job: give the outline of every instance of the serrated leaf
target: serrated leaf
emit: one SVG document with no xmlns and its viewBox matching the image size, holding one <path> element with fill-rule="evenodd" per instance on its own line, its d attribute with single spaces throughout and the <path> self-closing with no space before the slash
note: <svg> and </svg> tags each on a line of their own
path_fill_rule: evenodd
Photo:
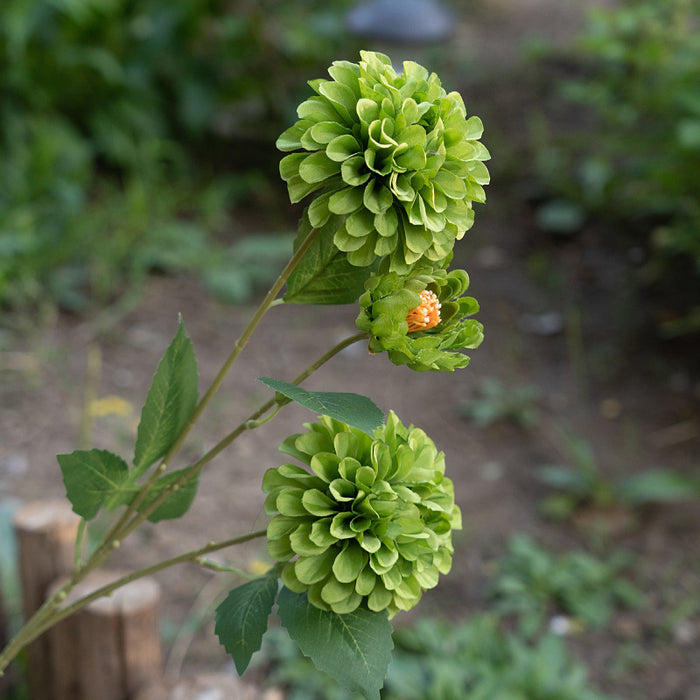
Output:
<svg viewBox="0 0 700 700">
<path fill-rule="evenodd" d="M 347 304 L 354 303 L 364 290 L 364 284 L 373 269 L 353 266 L 348 262 L 346 253 L 339 250 L 333 242 L 333 236 L 342 223 L 338 216 L 331 216 L 298 264 L 287 281 L 284 299 L 285 303 L 324 305 Z M 297 244 L 306 237 L 312 229 L 306 216 L 300 225 Z"/>
<path fill-rule="evenodd" d="M 393 646 L 391 625 L 386 612 L 373 612 L 360 608 L 351 613 L 342 615 L 329 611 L 324 611 L 310 604 L 305 593 L 297 594 L 283 587 L 278 598 L 279 615 L 282 623 L 305 655 L 309 657 L 318 669 L 325 672 L 344 686 L 360 693 L 369 700 L 379 700 Z"/>
<path fill-rule="evenodd" d="M 141 475 L 148 467 L 165 454 L 189 419 L 196 406 L 198 393 L 198 379 L 196 359 L 192 344 L 186 333 L 182 320 L 180 320 L 177 334 L 166 351 L 157 368 L 142 411 L 137 436 L 134 460 L 135 479 Z"/>
<path fill-rule="evenodd" d="M 224 601 L 218 607 L 215 614 L 215 632 L 227 652 L 232 655 L 238 674 L 242 675 L 246 669 L 253 654 L 260 649 L 262 638 L 267 628 L 267 623 L 277 592 L 278 585 L 277 578 L 272 576 L 265 576 L 231 590 Z"/>
<path fill-rule="evenodd" d="M 137 489 L 130 481 L 128 467 L 123 459 L 105 450 L 92 449 L 87 451 L 80 450 L 67 454 L 56 455 L 62 474 L 67 496 L 73 507 L 73 511 L 87 520 L 93 519 L 102 507 L 109 509 L 114 508 L 127 502 L 132 498 Z"/>
<path fill-rule="evenodd" d="M 308 391 L 296 385 L 268 377 L 260 377 L 259 380 L 271 388 L 312 411 L 318 414 L 323 414 L 357 428 L 370 435 L 384 422 L 384 412 L 369 398 L 358 394 L 343 392 L 316 392 Z"/>
<path fill-rule="evenodd" d="M 187 480 L 148 516 L 148 520 L 152 522 L 169 519 L 176 519 L 182 516 L 190 507 L 195 497 L 198 486 L 199 472 L 193 477 Z M 139 507 L 139 511 L 143 510 L 162 494 L 164 489 L 180 479 L 186 470 L 182 469 L 165 475 L 158 480 L 143 504 Z"/>
</svg>

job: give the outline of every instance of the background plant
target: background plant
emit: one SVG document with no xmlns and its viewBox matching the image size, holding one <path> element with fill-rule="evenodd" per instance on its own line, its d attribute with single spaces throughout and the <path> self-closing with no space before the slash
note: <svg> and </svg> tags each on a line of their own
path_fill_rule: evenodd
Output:
<svg viewBox="0 0 700 700">
<path fill-rule="evenodd" d="M 592 444 L 584 438 L 568 431 L 564 433 L 566 447 L 571 463 L 566 465 L 552 464 L 541 467 L 537 473 L 538 479 L 554 489 L 555 493 L 546 496 L 541 505 L 543 514 L 556 518 L 567 518 L 580 508 L 585 507 L 604 509 L 619 506 L 637 508 L 648 504 L 690 500 L 700 497 L 700 478 L 696 476 L 687 476 L 677 471 L 662 468 L 642 470 L 622 478 L 608 477 L 599 464 Z"/>
<path fill-rule="evenodd" d="M 486 700 L 492 698 L 518 698 L 524 700 L 539 700 L 544 697 L 555 697 L 564 700 L 604 700 L 606 696 L 595 691 L 588 682 L 585 668 L 572 658 L 563 639 L 550 634 L 529 642 L 514 634 L 505 632 L 495 615 L 481 613 L 457 624 L 425 618 L 396 629 L 393 635 L 395 648 L 381 696 L 384 700 L 451 700 L 458 697 L 467 700 Z M 284 688 L 289 700 L 357 700 L 361 697 L 341 687 L 330 678 L 316 671 L 309 660 L 301 655 L 297 647 L 282 628 L 275 628 L 268 633 L 261 652 L 254 659 L 251 671 L 264 672 L 268 684 Z"/>
<path fill-rule="evenodd" d="M 606 623 L 617 606 L 640 607 L 645 602 L 641 591 L 623 577 L 623 571 L 631 565 L 630 554 L 623 552 L 612 553 L 605 561 L 583 552 L 571 551 L 555 557 L 541 547 L 530 537 L 523 535 L 512 535 L 509 541 L 507 554 L 497 562 L 497 573 L 491 587 L 494 610 L 499 614 L 515 615 L 519 629 L 528 637 L 541 631 L 546 620 L 556 614 L 568 615 L 589 626 L 600 627 Z"/>
<path fill-rule="evenodd" d="M 173 5 L 162 0 L 94 2 L 8 0 L 0 8 L 0 216 L 0 304 L 16 307 L 49 298 L 76 312 L 108 303 L 140 281 L 149 269 L 169 266 L 203 269 L 202 257 L 218 252 L 217 238 L 229 225 L 224 213 L 256 183 L 247 173 L 271 163 L 270 145 L 295 102 L 299 73 L 327 63 L 329 53 L 348 40 L 342 26 L 343 2 L 330 9 L 315 0 L 280 6 L 270 2 L 184 2 Z M 167 248 L 169 260 L 152 258 Z M 256 165 L 251 165 L 250 149 L 257 151 Z"/>
<path fill-rule="evenodd" d="M 511 421 L 522 428 L 532 428 L 539 422 L 539 412 L 536 404 L 540 394 L 537 387 L 531 385 L 509 386 L 494 377 L 486 377 L 478 385 L 478 396 L 463 400 L 460 404 L 460 412 L 480 427 L 486 427 L 498 421 Z"/>
<path fill-rule="evenodd" d="M 541 220 L 564 230 L 579 227 L 587 213 L 609 220 L 621 240 L 629 240 L 647 249 L 649 260 L 645 270 L 646 280 L 656 282 L 670 294 L 669 301 L 686 314 L 686 322 L 670 322 L 665 329 L 670 333 L 696 328 L 697 313 L 694 308 L 700 282 L 700 199 L 694 179 L 700 165 L 700 100 L 697 89 L 700 78 L 700 36 L 697 30 L 697 5 L 691 0 L 629 0 L 617 8 L 592 10 L 587 26 L 576 45 L 572 58 L 581 64 L 581 77 L 560 83 L 561 95 L 577 108 L 572 123 L 580 123 L 582 129 L 540 142 L 538 157 L 539 170 L 548 184 L 561 199 L 550 202 L 540 214 Z M 676 286 L 679 274 L 685 279 L 681 290 Z"/>
</svg>

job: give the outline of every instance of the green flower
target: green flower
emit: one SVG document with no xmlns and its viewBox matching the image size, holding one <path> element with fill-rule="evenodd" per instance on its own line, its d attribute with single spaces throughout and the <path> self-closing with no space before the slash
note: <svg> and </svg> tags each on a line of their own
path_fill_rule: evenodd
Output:
<svg viewBox="0 0 700 700">
<path fill-rule="evenodd" d="M 443 268 L 417 268 L 407 275 L 388 272 L 370 277 L 365 284 L 366 290 L 359 300 L 361 311 L 356 322 L 358 328 L 370 334 L 369 351 L 375 353 L 387 351 L 390 359 L 396 365 L 405 365 L 416 371 L 436 370 L 440 371 L 466 367 L 470 358 L 458 351 L 468 348 L 477 348 L 483 340 L 483 326 L 478 321 L 466 318 L 478 312 L 479 306 L 475 298 L 462 296 L 469 286 L 469 278 L 464 270 L 447 271 Z"/>
<path fill-rule="evenodd" d="M 376 430 L 374 436 L 323 415 L 318 423 L 305 424 L 308 432 L 288 438 L 280 449 L 302 461 L 310 470 L 288 464 L 266 471 L 262 488 L 268 494 L 265 504 L 266 512 L 274 514 L 267 531 L 269 553 L 276 561 L 287 562 L 281 573 L 282 582 L 294 592 L 306 591 L 311 604 L 341 614 L 352 612 L 361 605 L 373 611 L 388 610 L 390 616 L 415 606 L 424 591 L 437 585 L 439 574 L 450 572 L 452 554 L 451 529 L 461 527 L 461 514 L 454 502 L 453 483 L 444 476 L 444 456 L 421 429 L 404 426 L 392 411 L 385 425 Z"/>
<path fill-rule="evenodd" d="M 343 61 L 334 62 L 328 70 L 332 80 L 318 79 L 309 83 L 317 94 L 298 106 L 299 121 L 278 138 L 277 147 L 283 151 L 302 151 L 285 156 L 280 163 L 281 176 L 287 183 L 291 201 L 296 203 L 312 193 L 317 195 L 307 209 L 312 226 L 321 227 L 333 214 L 344 217 L 333 239 L 338 249 L 345 252 L 350 263 L 364 268 L 378 258 L 389 256 L 391 270 L 406 273 L 413 264 L 424 258 L 434 262 L 442 261 L 473 222 L 472 202 L 485 202 L 483 185 L 489 183 L 489 174 L 482 161 L 489 159 L 488 150 L 478 141 L 484 129 L 478 117 L 467 118 L 463 100 L 457 92 L 446 93 L 438 77 L 414 62 L 404 62 L 401 76 L 395 72 L 387 55 L 363 51 L 359 64 Z"/>
</svg>

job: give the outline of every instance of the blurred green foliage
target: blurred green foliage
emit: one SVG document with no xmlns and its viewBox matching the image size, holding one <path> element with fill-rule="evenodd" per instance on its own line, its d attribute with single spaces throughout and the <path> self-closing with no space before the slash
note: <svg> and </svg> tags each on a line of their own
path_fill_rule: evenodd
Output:
<svg viewBox="0 0 700 700">
<path fill-rule="evenodd" d="M 91 303 L 105 304 L 140 280 L 152 263 L 192 267 L 213 244 L 212 231 L 222 231 L 226 208 L 261 185 L 251 173 L 265 164 L 264 149 L 272 150 L 275 137 L 291 117 L 305 78 L 318 72 L 349 43 L 342 22 L 347 1 L 328 5 L 320 0 L 298 0 L 292 3 L 203 0 L 140 0 L 4 0 L 0 9 L 0 305 L 17 307 L 49 297 L 78 312 Z"/>
<path fill-rule="evenodd" d="M 543 514 L 554 519 L 567 519 L 582 507 L 602 510 L 623 507 L 632 509 L 651 504 L 691 501 L 700 498 L 700 473 L 696 468 L 690 477 L 673 470 L 661 468 L 642 470 L 621 478 L 612 478 L 606 475 L 597 460 L 593 446 L 588 440 L 565 429 L 562 433 L 569 459 L 569 464 L 548 464 L 538 469 L 537 478 L 555 491 L 543 499 L 540 509 Z"/>
<path fill-rule="evenodd" d="M 522 634 L 529 637 L 541 632 L 547 618 L 557 614 L 571 616 L 587 626 L 603 627 L 619 605 L 640 609 L 644 604 L 644 597 L 640 590 L 621 574 L 631 563 L 630 556 L 624 551 L 615 552 L 604 560 L 582 551 L 568 551 L 558 557 L 551 554 L 527 535 L 511 535 L 506 555 L 498 562 L 498 571 L 491 587 L 494 611 L 501 615 L 515 615 Z"/>
<path fill-rule="evenodd" d="M 538 169 L 557 197 L 538 214 L 543 226 L 565 232 L 580 225 L 587 213 L 608 218 L 616 227 L 646 236 L 636 241 L 649 249 L 649 261 L 645 270 L 646 280 L 676 288 L 679 307 L 692 319 L 700 290 L 700 190 L 696 179 L 700 168 L 700 21 L 697 0 L 628 0 L 613 8 L 595 8 L 590 14 L 588 24 L 575 46 L 573 57 L 582 68 L 579 77 L 563 82 L 561 97 L 581 108 L 579 128 L 572 124 L 563 139 L 540 133 L 538 139 Z M 677 330 L 689 330 L 687 323 Z"/>
<path fill-rule="evenodd" d="M 557 556 L 526 535 L 511 535 L 505 554 L 496 562 L 495 573 L 488 583 L 491 599 L 490 612 L 474 614 L 460 622 L 423 618 L 395 628 L 393 635 L 395 648 L 381 695 L 384 700 L 493 700 L 541 700 L 547 698 L 562 700 L 603 700 L 609 697 L 594 690 L 588 681 L 586 668 L 573 659 L 566 642 L 566 634 L 606 626 L 620 608 L 646 608 L 646 597 L 624 574 L 634 561 L 626 551 L 613 552 L 606 558 L 599 558 L 582 551 L 569 551 Z M 283 688 L 289 700 L 359 700 L 359 696 L 341 687 L 326 675 L 316 670 L 310 660 L 304 657 L 283 628 L 276 627 L 266 632 L 261 652 L 253 657 L 252 670 L 265 674 L 265 683 Z M 555 631 L 554 616 L 565 616 L 569 629 Z"/>
<path fill-rule="evenodd" d="M 387 691 L 383 697 L 404 700 L 452 700 L 459 697 L 468 700 L 540 700 L 544 698 L 563 700 L 613 700 L 608 696 L 597 692 L 590 686 L 585 668 L 573 659 L 562 639 L 549 633 L 532 642 L 504 631 L 496 616 L 482 613 L 456 625 L 425 619 L 412 626 L 398 629 L 394 635 L 396 649 L 386 682 Z"/>
<path fill-rule="evenodd" d="M 393 637 L 395 647 L 381 697 L 385 700 L 517 700 L 540 700 L 547 698 L 563 700 L 613 700 L 591 688 L 585 668 L 573 659 L 562 639 L 550 634 L 530 643 L 515 635 L 506 634 L 494 615 L 480 613 L 463 622 L 455 624 L 429 619 L 419 619 L 416 623 L 395 629 Z M 357 696 L 314 668 L 310 660 L 304 657 L 283 628 L 273 628 L 266 634 L 261 653 L 254 658 L 254 665 L 270 667 L 266 674 L 267 682 L 284 688 L 287 700 L 361 700 Z"/>
<path fill-rule="evenodd" d="M 485 377 L 480 383 L 478 389 L 478 396 L 460 401 L 460 412 L 478 427 L 487 427 L 500 421 L 509 421 L 522 428 L 534 428 L 539 421 L 539 412 L 537 407 L 540 391 L 533 385 L 508 386 L 495 377 Z"/>
</svg>

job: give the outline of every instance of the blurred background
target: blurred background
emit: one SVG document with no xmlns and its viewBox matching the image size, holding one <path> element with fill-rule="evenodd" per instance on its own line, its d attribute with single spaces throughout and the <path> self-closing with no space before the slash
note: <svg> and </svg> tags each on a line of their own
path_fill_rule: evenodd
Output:
<svg viewBox="0 0 700 700">
<path fill-rule="evenodd" d="M 700 632 L 700 450 L 698 338 L 700 331 L 700 17 L 699 0 L 373 0 L 178 0 L 3 0 L 0 9 L 0 510 L 5 522 L 20 501 L 64 494 L 53 454 L 88 445 L 128 451 L 145 388 L 182 312 L 199 357 L 202 385 L 214 375 L 256 300 L 288 258 L 301 208 L 289 205 L 277 168 L 276 137 L 296 119 L 295 108 L 333 59 L 357 61 L 360 48 L 384 51 L 396 62 L 415 60 L 436 73 L 485 123 L 484 142 L 492 154 L 486 205 L 477 206 L 475 226 L 456 249 L 456 263 L 469 271 L 487 338 L 460 376 L 418 376 L 359 351 L 347 353 L 310 387 L 359 391 L 427 430 L 445 452 L 466 522 L 451 575 L 404 621 L 386 698 L 543 698 L 547 682 L 571 700 L 597 697 L 698 699 Z M 276 445 L 310 416 L 291 410 L 269 437 L 248 436 L 202 487 L 201 500 L 171 536 L 153 527 L 124 558 L 130 564 L 146 563 L 145 544 L 168 556 L 212 538 L 212 519 L 222 538 L 261 523 L 260 474 L 277 463 Z M 195 457 L 265 393 L 253 378 L 265 374 L 287 379 L 354 328 L 355 308 L 302 308 L 284 310 L 260 330 L 261 352 L 242 356 L 237 385 L 227 385 L 187 456 Z M 168 596 L 163 634 L 173 651 L 171 672 L 224 668 L 227 662 L 210 629 L 211 610 L 223 589 L 207 571 L 162 577 Z M 349 697 L 310 672 L 284 639 L 275 639 L 254 671 L 296 699 Z M 0 554 L 6 605 L 17 622 L 16 581 L 9 533 Z M 258 567 L 266 553 L 250 549 L 243 564 Z"/>
<path fill-rule="evenodd" d="M 514 199 L 533 203 L 534 225 L 554 236 L 574 236 L 593 217 L 610 225 L 615 242 L 645 264 L 642 281 L 671 293 L 653 309 L 668 335 L 698 330 L 698 196 L 693 176 L 698 167 L 699 127 L 697 4 L 689 0 L 627 2 L 611 13 L 597 13 L 584 23 L 585 10 L 616 3 L 496 2 L 489 10 L 483 2 L 333 2 L 194 2 L 55 0 L 45 2 L 14 0 L 3 3 L 0 27 L 0 143 L 3 155 L 0 173 L 0 301 L 12 310 L 47 300 L 80 313 L 113 302 L 150 270 L 200 269 L 213 290 L 235 298 L 242 292 L 212 262 L 210 254 L 242 234 L 230 217 L 238 206 L 280 204 L 274 139 L 295 118 L 294 107 L 308 92 L 306 80 L 323 74 L 331 59 L 356 59 L 359 47 L 388 51 L 398 64 L 406 57 L 428 63 L 450 88 L 466 89 L 469 106 L 489 117 L 495 186 L 517 185 Z"/>
</svg>

